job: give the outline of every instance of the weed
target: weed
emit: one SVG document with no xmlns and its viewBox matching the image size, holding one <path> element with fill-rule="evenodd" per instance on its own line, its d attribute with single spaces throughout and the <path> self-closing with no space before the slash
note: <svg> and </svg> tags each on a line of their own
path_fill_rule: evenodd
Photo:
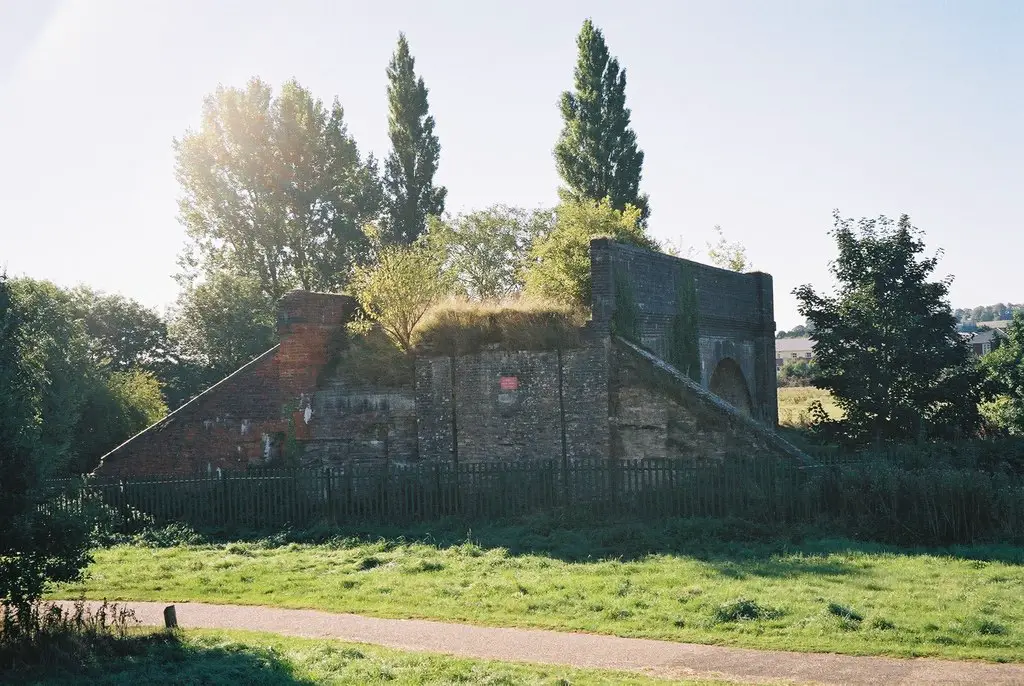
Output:
<svg viewBox="0 0 1024 686">
<path fill-rule="evenodd" d="M 863 616 L 851 608 L 837 603 L 832 602 L 828 604 L 827 609 L 830 614 L 844 620 L 858 623 L 863 621 Z"/>
<path fill-rule="evenodd" d="M 879 630 L 886 631 L 895 629 L 895 624 L 892 622 L 884 618 L 880 618 L 876 617 L 871 620 L 870 627 Z"/>
<path fill-rule="evenodd" d="M 369 556 L 361 559 L 357 565 L 357 569 L 361 571 L 367 571 L 381 566 L 383 563 L 380 559 L 374 556 Z"/>
<path fill-rule="evenodd" d="M 715 610 L 713 618 L 716 623 L 721 623 L 751 620 L 774 619 L 783 615 L 782 611 L 774 608 L 763 606 L 752 600 L 744 598 L 739 598 L 733 601 L 722 604 Z"/>
<path fill-rule="evenodd" d="M 989 636 L 999 636 L 1008 634 L 1009 632 L 1008 628 L 1004 625 L 990 620 L 984 620 L 978 623 L 978 634 Z"/>
</svg>

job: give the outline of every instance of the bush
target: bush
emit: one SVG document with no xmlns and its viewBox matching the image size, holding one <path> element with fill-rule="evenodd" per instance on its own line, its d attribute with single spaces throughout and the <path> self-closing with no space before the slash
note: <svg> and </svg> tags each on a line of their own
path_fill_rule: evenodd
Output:
<svg viewBox="0 0 1024 686">
<path fill-rule="evenodd" d="M 462 300 L 449 300 L 434 307 L 426 315 L 415 332 L 413 340 L 417 350 L 439 354 L 457 355 L 477 352 L 489 345 L 497 345 L 506 350 L 551 350 L 579 346 L 581 329 L 586 315 L 580 310 L 567 305 L 541 299 L 518 299 L 509 301 L 473 302 Z"/>
</svg>

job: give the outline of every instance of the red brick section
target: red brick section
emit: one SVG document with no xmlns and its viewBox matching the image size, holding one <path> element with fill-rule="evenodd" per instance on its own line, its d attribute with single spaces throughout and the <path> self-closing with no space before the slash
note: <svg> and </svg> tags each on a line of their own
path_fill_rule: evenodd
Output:
<svg viewBox="0 0 1024 686">
<path fill-rule="evenodd" d="M 265 461 L 269 441 L 271 454 L 278 449 L 291 429 L 300 441 L 309 437 L 309 428 L 304 421 L 303 410 L 315 390 L 318 376 L 328 360 L 328 342 L 356 307 L 349 296 L 293 291 L 279 301 L 278 326 L 279 344 L 106 455 L 94 473 L 107 477 L 155 475 L 190 475 L 216 469 L 239 469 Z"/>
</svg>

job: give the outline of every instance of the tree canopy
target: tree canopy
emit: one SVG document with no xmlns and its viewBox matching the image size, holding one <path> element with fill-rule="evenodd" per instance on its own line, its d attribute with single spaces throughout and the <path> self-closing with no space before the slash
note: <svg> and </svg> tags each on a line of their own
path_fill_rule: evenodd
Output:
<svg viewBox="0 0 1024 686">
<path fill-rule="evenodd" d="M 648 196 L 639 192 L 644 154 L 638 147 L 635 133 L 630 125 L 630 111 L 625 105 L 626 73 L 616 58 L 610 55 L 602 32 L 587 18 L 577 38 L 578 57 L 575 69 L 573 90 L 562 93 L 559 106 L 564 125 L 554 151 L 558 171 L 565 185 L 561 190 L 562 199 L 573 201 L 601 201 L 607 197 L 614 209 L 624 212 L 629 205 L 639 210 L 640 224 L 644 225 L 649 214 Z"/>
<path fill-rule="evenodd" d="M 841 436 L 852 441 L 939 437 L 971 434 L 978 427 L 978 375 L 965 344 L 958 332 L 947 298 L 950 279 L 928 280 L 937 265 L 937 257 L 920 257 L 925 245 L 906 214 L 895 222 L 887 218 L 852 220 L 835 213 L 832 233 L 839 252 L 830 269 L 838 284 L 835 296 L 818 295 L 808 284 L 795 290 L 800 312 L 810 324 L 818 370 L 813 384 L 831 391 L 846 415 L 838 427 Z"/>
<path fill-rule="evenodd" d="M 555 214 L 549 210 L 528 211 L 501 205 L 496 205 L 485 209 L 458 215 L 451 218 L 432 218 L 427 237 L 445 255 L 445 268 L 451 271 L 462 292 L 473 299 L 500 299 L 520 292 L 523 288 L 524 270 L 530 244 L 550 231 Z"/>
<path fill-rule="evenodd" d="M 533 243 L 525 273 L 526 292 L 573 305 L 589 306 L 591 298 L 590 240 L 603 237 L 657 251 L 659 245 L 648 236 L 641 223 L 641 210 L 628 204 L 624 210 L 615 209 L 608 198 L 600 201 L 565 202 L 556 207 L 554 227 Z"/>
<path fill-rule="evenodd" d="M 411 54 L 406 36 L 400 33 L 396 49 L 387 69 L 388 129 L 391 151 L 385 162 L 384 179 L 384 200 L 385 212 L 382 219 L 385 240 L 389 242 L 410 244 L 425 231 L 427 216 L 440 216 L 444 211 L 447 189 L 434 184 L 440 153 L 440 143 L 434 131 L 434 118 L 429 114 L 428 91 L 422 78 L 417 76 L 415 70 L 415 59 Z"/>
<path fill-rule="evenodd" d="M 295 286 L 310 290 L 336 290 L 345 284 L 353 263 L 365 248 L 361 226 L 379 214 L 381 198 L 374 158 L 362 159 L 344 121 L 344 111 L 336 99 L 329 108 L 295 81 L 287 82 L 275 98 L 269 85 L 255 78 L 243 89 L 221 87 L 205 99 L 200 127 L 175 141 L 177 177 L 181 186 L 180 217 L 190 242 L 181 259 L 185 283 L 200 275 L 225 270 L 254 280 L 268 297 L 276 299 Z"/>
<path fill-rule="evenodd" d="M 0 603 L 13 606 L 15 613 L 29 612 L 30 604 L 41 596 L 48 582 L 76 580 L 90 559 L 91 522 L 85 513 L 74 516 L 45 507 L 54 490 L 46 487 L 45 478 L 54 475 L 54 446 L 44 444 L 47 399 L 43 392 L 47 388 L 46 351 L 35 348 L 34 333 L 30 326 L 31 314 L 21 302 L 5 275 L 0 274 L 0 389 L 0 502 Z"/>
</svg>

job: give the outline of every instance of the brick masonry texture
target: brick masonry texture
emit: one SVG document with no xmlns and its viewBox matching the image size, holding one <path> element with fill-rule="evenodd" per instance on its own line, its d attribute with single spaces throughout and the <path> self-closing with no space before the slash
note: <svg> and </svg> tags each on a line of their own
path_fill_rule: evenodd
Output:
<svg viewBox="0 0 1024 686">
<path fill-rule="evenodd" d="M 796 454 L 772 432 L 776 422 L 772 278 L 765 274 L 739 274 L 691 263 L 696 281 L 702 383 L 696 384 L 665 365 L 666 335 L 676 311 L 676 284 L 681 260 L 600 239 L 592 242 L 593 315 L 579 348 L 541 351 L 514 351 L 495 346 L 467 356 L 417 357 L 413 385 L 383 389 L 359 383 L 347 369 L 329 366 L 333 342 L 357 307 L 348 296 L 295 291 L 280 299 L 278 325 L 280 344 L 103 458 L 98 475 L 192 474 L 218 469 L 240 470 L 280 458 L 289 444 L 298 445 L 298 464 L 311 467 L 432 461 L 469 463 L 481 461 L 682 458 L 698 461 L 763 453 Z M 627 274 L 639 312 L 641 349 L 611 336 L 615 269 Z M 727 396 L 735 408 L 708 392 L 707 388 Z"/>
</svg>

